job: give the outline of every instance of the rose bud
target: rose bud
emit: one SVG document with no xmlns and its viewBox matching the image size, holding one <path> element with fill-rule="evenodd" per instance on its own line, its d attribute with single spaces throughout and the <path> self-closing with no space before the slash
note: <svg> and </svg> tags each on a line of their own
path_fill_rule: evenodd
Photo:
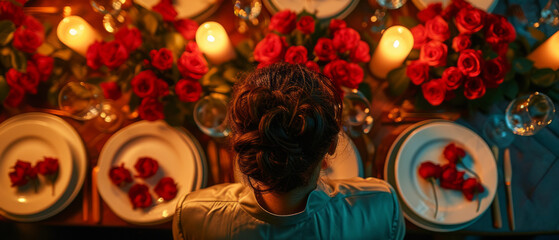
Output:
<svg viewBox="0 0 559 240">
<path fill-rule="evenodd" d="M 42 175 L 51 175 L 56 174 L 59 170 L 59 162 L 57 158 L 46 157 L 41 161 L 37 162 L 37 165 L 36 165 L 38 173 Z"/>
<path fill-rule="evenodd" d="M 158 171 L 159 167 L 158 162 L 154 159 L 150 157 L 140 157 L 134 166 L 138 173 L 139 174 L 135 177 L 146 178 L 153 176 Z"/>
<path fill-rule="evenodd" d="M 463 181 L 461 192 L 466 196 L 464 197 L 470 201 L 472 201 L 475 194 L 484 192 L 484 187 L 474 178 L 469 178 Z"/>
<path fill-rule="evenodd" d="M 152 204 L 152 198 L 149 192 L 148 186 L 143 184 L 134 184 L 130 189 L 128 193 L 129 198 L 132 204 L 134 209 L 137 208 L 146 208 L 151 206 Z"/>
<path fill-rule="evenodd" d="M 441 169 L 440 165 L 428 161 L 420 164 L 418 171 L 420 176 L 425 179 L 430 178 L 439 178 L 441 174 L 442 170 L 442 167 Z"/>
<path fill-rule="evenodd" d="M 118 186 L 122 186 L 123 184 L 132 182 L 131 174 L 129 170 L 124 167 L 124 163 L 117 167 L 112 167 L 109 172 L 109 177 L 112 183 Z"/>
<path fill-rule="evenodd" d="M 176 197 L 177 193 L 177 186 L 173 178 L 169 177 L 164 177 L 157 183 L 154 189 L 155 193 L 160 197 L 167 201 L 172 199 Z"/>
<path fill-rule="evenodd" d="M 444 147 L 443 153 L 444 157 L 451 163 L 453 164 L 457 164 L 461 159 L 465 157 L 466 153 L 465 153 L 464 149 L 461 148 L 456 146 L 454 143 L 451 143 Z"/>
</svg>

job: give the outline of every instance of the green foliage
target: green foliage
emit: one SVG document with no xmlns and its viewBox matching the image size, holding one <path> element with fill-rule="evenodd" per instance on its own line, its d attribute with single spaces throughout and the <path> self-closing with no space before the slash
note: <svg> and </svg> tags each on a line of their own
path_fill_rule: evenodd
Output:
<svg viewBox="0 0 559 240">
<path fill-rule="evenodd" d="M 0 102 L 3 102 L 4 100 L 7 96 L 9 92 L 9 87 L 4 76 L 1 76 L 0 74 Z"/>
<path fill-rule="evenodd" d="M 414 27 L 419 24 L 419 22 L 416 18 L 412 16 L 400 15 L 398 18 L 400 25 L 402 25 L 409 29 Z"/>
<path fill-rule="evenodd" d="M 544 68 L 542 69 L 537 69 L 530 75 L 530 79 L 531 83 L 539 87 L 547 88 L 554 84 L 556 81 L 556 72 L 549 68 Z"/>
<path fill-rule="evenodd" d="M 407 77 L 406 72 L 406 66 L 404 65 L 389 72 L 386 79 L 389 83 L 389 90 L 390 94 L 394 96 L 398 96 L 404 93 L 408 87 L 411 80 Z"/>
<path fill-rule="evenodd" d="M 4 46 L 8 44 L 12 40 L 14 31 L 16 30 L 15 26 L 11 21 L 7 20 L 3 20 L 1 21 L 0 22 L 0 45 Z"/>
</svg>

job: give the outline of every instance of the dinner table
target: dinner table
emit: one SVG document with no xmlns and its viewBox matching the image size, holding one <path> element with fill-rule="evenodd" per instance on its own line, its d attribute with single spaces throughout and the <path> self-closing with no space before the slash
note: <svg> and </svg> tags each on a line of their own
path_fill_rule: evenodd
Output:
<svg viewBox="0 0 559 240">
<path fill-rule="evenodd" d="M 509 228 L 508 207 L 504 165 L 505 148 L 500 148 L 495 163 L 496 169 L 494 177 L 496 181 L 495 197 L 500 206 L 500 211 L 494 211 L 489 207 L 469 224 L 456 230 L 459 234 L 486 235 L 559 234 L 559 198 L 555 196 L 559 182 L 559 128 L 559 113 L 554 112 L 555 118 L 550 124 L 533 136 L 516 136 L 508 148 L 513 175 L 510 183 L 512 194 L 515 228 Z M 388 80 L 372 75 L 367 64 L 363 81 L 370 91 L 368 95 L 373 123 L 372 128 L 365 134 L 353 136 L 351 140 L 357 148 L 363 167 L 362 177 L 374 177 L 386 180 L 386 163 L 391 157 L 392 151 L 405 132 L 409 133 L 423 121 L 444 121 L 459 125 L 482 137 L 484 125 L 493 114 L 504 114 L 509 100 L 496 101 L 483 111 L 460 107 L 422 110 L 414 107 L 415 91 L 407 91 L 399 95 L 390 94 Z M 134 224 L 119 217 L 97 193 L 94 170 L 104 145 L 119 130 L 105 131 L 95 127 L 93 121 L 83 121 L 70 117 L 56 106 L 42 100 L 41 96 L 33 96 L 16 108 L 0 106 L 0 123 L 18 115 L 31 112 L 41 112 L 58 116 L 74 128 L 83 142 L 87 156 L 86 176 L 81 189 L 72 202 L 56 215 L 33 223 L 48 226 L 84 226 L 100 228 L 138 228 L 171 229 L 171 221 L 147 225 Z M 186 122 L 181 127 L 192 134 L 199 144 L 208 166 L 206 187 L 222 183 L 235 182 L 234 155 L 227 142 L 227 138 L 216 138 L 207 135 L 191 122 Z M 55 28 L 64 16 L 62 12 L 71 8 L 71 15 L 79 15 L 104 37 L 110 37 L 111 33 L 105 31 L 101 14 L 92 10 L 89 1 L 75 0 L 30 0 L 24 4 L 24 12 Z M 250 31 L 242 33 L 237 30 L 236 17 L 233 12 L 233 0 L 214 0 L 215 10 L 211 14 L 195 20 L 199 23 L 210 21 L 220 22 L 234 46 L 255 36 Z M 361 0 L 344 19 L 350 27 L 355 29 L 370 42 L 377 43 L 382 36 L 382 31 L 375 31 L 371 17 L 375 9 L 381 8 L 374 0 Z M 510 5 L 521 6 L 527 19 L 538 19 L 539 10 L 547 1 L 537 1 L 496 0 L 492 12 L 512 18 Z M 388 11 L 386 26 L 400 24 L 408 18 L 415 18 L 419 10 L 415 0 L 408 1 L 400 8 Z M 124 119 L 119 129 L 141 121 L 137 113 L 129 110 L 128 101 L 133 95 L 125 92 L 113 105 L 124 112 Z M 429 233 L 448 232 L 455 230 L 426 228 L 406 219 L 407 232 Z M 411 113 L 422 113 L 414 117 L 407 117 L 400 121 L 392 119 L 389 113 L 395 109 Z M 543 26 L 539 28 L 547 38 L 556 33 L 559 27 Z M 499 228 L 493 227 L 496 213 L 502 221 Z M 269 19 L 272 13 L 263 6 L 261 14 Z M 18 222 L 5 217 L 0 216 L 0 222 Z M 46 38 L 57 38 L 54 29 Z M 518 35 L 525 34 L 531 43 L 536 42 L 523 32 L 516 31 Z M 515 26 L 522 23 L 512 21 Z M 483 161 L 495 161 L 492 159 L 483 159 Z"/>
</svg>

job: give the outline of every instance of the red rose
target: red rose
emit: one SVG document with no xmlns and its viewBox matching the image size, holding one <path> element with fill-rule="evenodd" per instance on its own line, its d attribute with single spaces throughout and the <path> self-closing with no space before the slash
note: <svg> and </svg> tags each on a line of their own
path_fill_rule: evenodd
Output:
<svg viewBox="0 0 559 240">
<path fill-rule="evenodd" d="M 273 15 L 271 19 L 268 28 L 270 30 L 274 30 L 282 34 L 289 34 L 294 30 L 296 26 L 296 22 L 297 18 L 296 13 L 290 10 L 283 10 Z"/>
<path fill-rule="evenodd" d="M 144 178 L 152 177 L 151 176 L 155 175 L 159 168 L 158 162 L 154 159 L 150 157 L 140 157 L 135 164 L 134 167 L 138 173 L 139 174 L 135 176 L 137 177 Z"/>
<path fill-rule="evenodd" d="M 444 157 L 451 163 L 453 164 L 457 164 L 461 159 L 465 157 L 466 153 L 465 153 L 464 149 L 461 148 L 456 146 L 454 143 L 451 143 L 444 147 L 443 153 Z"/>
<path fill-rule="evenodd" d="M 173 179 L 174 178 L 168 177 L 163 177 L 156 185 L 154 189 L 155 193 L 160 197 L 167 201 L 171 200 L 176 197 L 178 191 L 177 190 L 177 185 Z"/>
<path fill-rule="evenodd" d="M 369 46 L 366 42 L 362 41 L 360 41 L 356 47 L 351 50 L 350 54 L 350 58 L 352 62 L 369 62 L 371 57 L 370 54 L 370 50 Z"/>
<path fill-rule="evenodd" d="M 364 75 L 363 71 L 360 66 L 354 63 L 349 63 L 343 60 L 334 60 L 326 65 L 324 68 L 324 74 L 327 76 L 339 85 L 345 86 L 349 88 L 356 89 L 362 81 Z"/>
<path fill-rule="evenodd" d="M 485 19 L 486 13 L 483 11 L 473 7 L 471 8 L 464 8 L 460 10 L 457 14 L 455 19 L 456 25 L 460 33 L 465 34 L 472 34 L 477 32 L 483 28 L 485 23 Z"/>
<path fill-rule="evenodd" d="M 44 156 L 43 160 L 36 163 L 36 167 L 38 172 L 42 175 L 52 175 L 56 174 L 59 170 L 59 161 L 57 158 L 45 157 Z"/>
<path fill-rule="evenodd" d="M 31 163 L 25 161 L 19 160 L 17 160 L 15 165 L 13 167 L 13 171 L 9 172 L 9 175 L 12 187 L 17 186 L 22 186 L 26 184 L 30 179 L 34 179 L 38 176 L 37 175 L 36 169 L 31 166 Z"/>
<path fill-rule="evenodd" d="M 33 31 L 37 34 L 38 34 L 42 39 L 45 33 L 44 31 L 44 27 L 40 21 L 33 17 L 29 15 L 26 15 L 23 20 L 22 25 L 23 26 L 27 29 L 29 29 Z"/>
<path fill-rule="evenodd" d="M 515 40 L 516 36 L 515 30 L 511 23 L 504 17 L 499 15 L 490 14 L 487 18 L 487 23 L 488 21 L 487 27 L 485 33 L 486 41 L 489 43 L 494 45 L 500 43 L 509 43 Z"/>
<path fill-rule="evenodd" d="M 10 89 L 8 94 L 4 100 L 4 103 L 9 106 L 14 108 L 20 105 L 23 100 L 24 96 L 25 96 L 25 92 L 21 87 L 17 86 L 10 86 Z"/>
<path fill-rule="evenodd" d="M 463 76 L 461 72 L 457 67 L 452 66 L 447 68 L 443 71 L 442 79 L 446 84 L 447 91 L 448 90 L 454 90 L 461 86 L 463 78 Z"/>
<path fill-rule="evenodd" d="M 171 0 L 160 0 L 160 2 L 154 6 L 153 5 L 152 10 L 158 13 L 162 16 L 163 20 L 169 22 L 173 22 L 178 14 L 176 10 L 174 8 Z"/>
<path fill-rule="evenodd" d="M 482 73 L 482 75 L 487 87 L 491 88 L 495 88 L 504 81 L 504 78 L 507 70 L 504 62 L 501 57 L 497 57 L 497 58 L 486 61 L 484 65 L 484 69 Z"/>
<path fill-rule="evenodd" d="M 102 66 L 102 62 L 99 53 L 101 49 L 103 43 L 101 42 L 95 41 L 94 43 L 89 46 L 86 53 L 87 65 L 89 67 L 95 70 L 97 70 Z"/>
<path fill-rule="evenodd" d="M 163 80 L 158 78 L 153 71 L 149 70 L 144 70 L 134 77 L 131 81 L 131 85 L 134 92 L 137 96 L 142 98 L 151 97 L 153 98 L 165 96 L 168 94 L 168 84 Z"/>
<path fill-rule="evenodd" d="M 156 99 L 154 98 L 148 97 L 143 99 L 141 103 L 138 107 L 138 112 L 140 117 L 145 120 L 152 121 L 158 120 L 160 119 L 164 119 L 163 106 L 163 104 Z"/>
<path fill-rule="evenodd" d="M 137 208 L 146 208 L 151 206 L 152 204 L 152 198 L 149 192 L 148 186 L 143 184 L 139 184 L 137 183 L 132 186 L 129 190 L 128 195 L 134 209 Z"/>
<path fill-rule="evenodd" d="M 447 164 L 442 166 L 442 171 L 440 181 L 440 186 L 447 189 L 461 190 L 463 181 L 464 181 L 463 177 L 465 173 L 462 171 L 457 171 L 456 166 L 453 164 Z"/>
<path fill-rule="evenodd" d="M 37 49 L 43 42 L 43 36 L 36 32 L 32 30 L 27 28 L 19 27 L 19 28 L 15 30 L 14 35 L 13 42 L 13 46 L 17 49 L 24 52 L 29 53 L 34 53 Z"/>
<path fill-rule="evenodd" d="M 122 44 L 126 49 L 128 53 L 130 53 L 135 50 L 142 45 L 142 40 L 141 33 L 137 28 L 133 27 L 123 27 L 118 30 L 115 34 L 115 40 L 116 40 L 122 43 Z"/>
<path fill-rule="evenodd" d="M 13 3 L 9 1 L 0 1 L 0 20 L 9 20 L 13 22 L 16 26 L 20 26 L 22 23 L 25 17 L 25 15 L 22 9 L 22 7 L 17 6 Z"/>
<path fill-rule="evenodd" d="M 190 41 L 186 44 L 185 48 L 185 52 L 192 53 L 194 53 L 202 55 L 202 53 L 199 48 L 196 42 L 192 41 Z"/>
<path fill-rule="evenodd" d="M 312 61 L 310 61 L 310 60 L 306 62 L 305 65 L 307 68 L 315 72 L 320 73 L 320 68 L 318 64 L 316 62 Z"/>
<path fill-rule="evenodd" d="M 39 54 L 34 54 L 32 57 L 34 63 L 40 76 L 40 81 L 45 82 L 49 78 L 54 66 L 54 60 L 52 57 L 46 56 Z"/>
<path fill-rule="evenodd" d="M 330 35 L 331 36 L 333 36 L 335 32 L 339 30 L 347 27 L 347 25 L 345 21 L 344 20 L 336 19 L 331 19 L 330 22 L 328 29 L 329 29 Z"/>
<path fill-rule="evenodd" d="M 116 68 L 120 66 L 128 59 L 129 55 L 127 50 L 125 46 L 119 41 L 113 40 L 113 41 L 102 44 L 99 50 L 99 55 L 102 63 L 108 67 L 108 68 L 112 69 Z"/>
<path fill-rule="evenodd" d="M 467 178 L 462 184 L 462 189 L 461 187 L 462 192 L 466 199 L 470 201 L 472 201 L 475 194 L 484 192 L 484 187 L 474 178 Z"/>
<path fill-rule="evenodd" d="M 438 16 L 436 16 L 436 17 L 427 21 L 425 25 L 426 33 L 431 39 L 443 42 L 450 38 L 450 33 L 448 24 L 442 17 Z"/>
<path fill-rule="evenodd" d="M 420 164 L 418 171 L 420 176 L 425 179 L 430 178 L 432 178 L 431 177 L 436 179 L 440 177 L 442 170 L 441 166 L 440 166 L 429 161 L 428 161 Z"/>
<path fill-rule="evenodd" d="M 424 82 L 429 79 L 429 66 L 425 63 L 421 61 L 417 60 L 410 62 L 410 66 L 409 64 L 406 69 L 406 74 L 413 84 L 418 85 L 422 84 Z"/>
<path fill-rule="evenodd" d="M 439 105 L 444 101 L 446 93 L 446 85 L 443 81 L 442 79 L 433 79 L 433 80 L 426 82 L 421 85 L 424 98 L 432 105 L 435 106 Z"/>
<path fill-rule="evenodd" d="M 293 64 L 303 64 L 307 62 L 307 50 L 305 47 L 301 46 L 292 46 L 287 49 L 285 56 L 285 62 Z"/>
<path fill-rule="evenodd" d="M 474 77 L 478 76 L 481 72 L 483 60 L 482 59 L 481 51 L 477 50 L 470 49 L 466 49 L 461 52 L 458 59 L 457 64 L 458 67 L 462 73 L 466 76 L 470 77 Z"/>
<path fill-rule="evenodd" d="M 191 80 L 181 79 L 176 84 L 175 88 L 175 92 L 181 102 L 196 102 L 200 97 L 202 90 L 202 88 L 199 82 L 195 80 Z"/>
<path fill-rule="evenodd" d="M 486 90 L 486 87 L 481 77 L 469 77 L 465 79 L 464 84 L 464 95 L 466 98 L 471 100 L 476 99 L 481 97 L 485 94 Z"/>
<path fill-rule="evenodd" d="M 429 39 L 427 34 L 426 29 L 423 24 L 419 24 L 412 28 L 410 30 L 413 36 L 414 40 L 414 44 L 413 48 L 416 49 L 420 49 Z"/>
<path fill-rule="evenodd" d="M 162 49 L 156 50 L 155 49 L 150 51 L 151 63 L 154 67 L 160 70 L 166 70 L 171 68 L 173 64 L 173 57 L 172 52 L 168 49 L 164 48 L 160 48 Z"/>
<path fill-rule="evenodd" d="M 463 50 L 468 49 L 471 45 L 471 36 L 467 34 L 461 34 L 453 38 L 452 45 L 452 49 L 453 47 L 454 51 L 459 52 Z"/>
<path fill-rule="evenodd" d="M 199 26 L 198 23 L 190 19 L 180 19 L 176 21 L 175 20 L 174 25 L 175 29 L 183 36 L 185 40 L 193 40 L 195 37 L 196 32 Z"/>
<path fill-rule="evenodd" d="M 353 49 L 358 45 L 360 41 L 360 37 L 359 33 L 355 30 L 351 28 L 346 28 L 338 30 L 334 34 L 334 36 L 332 41 L 335 49 L 340 53 L 344 53 Z"/>
<path fill-rule="evenodd" d="M 428 20 L 432 19 L 442 13 L 442 4 L 440 3 L 432 3 L 434 4 L 429 4 L 426 8 L 418 12 L 417 16 L 419 20 L 423 22 L 427 22 Z"/>
<path fill-rule="evenodd" d="M 124 167 L 124 163 L 123 162 L 120 166 L 116 167 L 116 166 L 111 168 L 109 172 L 109 177 L 112 183 L 118 186 L 121 186 L 127 183 L 131 183 L 132 179 L 130 171 Z"/>
<path fill-rule="evenodd" d="M 206 60 L 201 53 L 193 53 L 184 51 L 180 57 L 177 62 L 177 66 L 179 71 L 183 77 L 195 79 L 199 79 L 203 77 L 203 75 L 207 73 L 209 69 L 208 64 Z"/>
<path fill-rule="evenodd" d="M 15 69 L 9 69 L 6 75 L 6 81 L 8 85 L 12 86 L 16 86 L 21 88 L 27 92 L 33 94 L 37 94 L 37 87 L 40 81 L 40 77 L 36 67 L 31 61 L 27 61 L 27 66 L 26 73 L 21 73 Z"/>
<path fill-rule="evenodd" d="M 455 16 L 461 9 L 468 8 L 472 8 L 471 4 L 467 2 L 464 0 L 453 0 L 450 5 L 449 5 L 444 9 L 443 10 L 441 14 L 443 17 L 444 18 L 448 20 L 449 19 Z"/>
<path fill-rule="evenodd" d="M 254 50 L 254 57 L 256 61 L 265 64 L 269 64 L 281 61 L 287 46 L 287 44 L 283 38 L 275 34 L 269 34 L 257 44 Z"/>
<path fill-rule="evenodd" d="M 112 81 L 110 82 L 104 82 L 100 83 L 100 86 L 103 91 L 104 97 L 104 98 L 108 99 L 115 100 L 119 99 L 122 95 L 122 92 L 120 87 L 116 82 Z"/>
<path fill-rule="evenodd" d="M 506 53 L 507 55 L 509 43 L 503 42 L 495 44 L 491 44 L 492 49 L 500 56 L 503 58 L 506 58 Z"/>
<path fill-rule="evenodd" d="M 429 66 L 433 66 L 437 67 L 441 66 L 445 66 L 446 64 L 447 51 L 448 51 L 447 47 L 444 43 L 434 40 L 427 42 L 421 49 L 420 52 L 420 60 L 426 62 Z"/>
<path fill-rule="evenodd" d="M 319 58 L 320 61 L 331 61 L 336 59 L 337 57 L 336 49 L 334 47 L 333 42 L 331 39 L 325 38 L 319 38 L 315 46 L 314 51 L 315 55 Z"/>
<path fill-rule="evenodd" d="M 299 31 L 300 31 L 305 34 L 312 34 L 315 30 L 315 22 L 313 17 L 309 16 L 304 16 L 297 22 L 296 27 Z"/>
</svg>

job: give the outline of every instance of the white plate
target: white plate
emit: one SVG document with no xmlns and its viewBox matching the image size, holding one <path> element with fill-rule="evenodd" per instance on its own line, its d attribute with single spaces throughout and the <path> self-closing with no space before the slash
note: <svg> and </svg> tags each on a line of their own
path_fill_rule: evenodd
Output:
<svg viewBox="0 0 559 240">
<path fill-rule="evenodd" d="M 289 9 L 298 13 L 302 12 L 304 9 L 306 12 L 313 13 L 316 11 L 316 17 L 319 19 L 328 19 L 333 18 L 342 19 L 344 18 L 355 9 L 359 1 L 360 0 L 308 0 L 304 1 L 300 0 L 263 0 L 264 4 L 271 13 L 276 13 L 285 9 Z"/>
<path fill-rule="evenodd" d="M 61 135 L 70 147 L 73 160 L 72 177 L 69 185 L 67 189 L 58 201 L 53 205 L 47 209 L 36 214 L 22 215 L 13 214 L 4 211 L 0 211 L 0 214 L 10 219 L 23 222 L 32 222 L 44 220 L 57 214 L 67 207 L 75 198 L 81 189 L 86 175 L 87 160 L 85 148 L 80 136 L 72 126 L 62 119 L 56 116 L 50 114 L 35 112 L 20 114 L 6 120 L 1 124 L 0 129 L 10 125 L 31 124 L 37 124 L 54 129 L 57 133 Z"/>
<path fill-rule="evenodd" d="M 115 214 L 126 221 L 136 224 L 157 224 L 170 220 L 174 213 L 178 197 L 191 192 L 194 186 L 196 175 L 195 157 L 191 149 L 176 130 L 162 121 L 151 122 L 147 121 L 140 121 L 124 128 L 113 135 L 106 143 L 101 151 L 98 164 L 99 168 L 98 183 L 99 192 L 107 204 Z M 115 185 L 110 181 L 109 174 L 111 167 L 122 164 L 131 171 L 132 175 L 137 175 L 134 165 L 140 157 L 148 156 L 158 161 L 159 169 L 154 176 L 144 179 L 133 177 L 133 182 L 147 184 L 153 199 L 153 205 L 145 209 L 138 208 L 134 210 L 128 196 L 128 190 L 133 184 L 128 184 L 121 188 Z M 159 202 L 153 189 L 159 180 L 164 176 L 172 177 L 177 184 L 178 190 L 177 197 L 169 201 Z"/>
<path fill-rule="evenodd" d="M 207 180 L 207 164 L 204 152 L 200 144 L 194 136 L 187 130 L 183 128 L 177 128 L 177 130 L 180 134 L 183 139 L 192 150 L 195 157 L 196 171 L 196 179 L 193 190 L 197 190 L 202 188 L 206 186 Z"/>
<path fill-rule="evenodd" d="M 332 157 L 327 160 L 328 168 L 321 171 L 322 175 L 330 179 L 346 179 L 354 177 L 363 177 L 363 171 L 362 162 L 357 148 L 353 142 L 348 136 L 348 135 L 341 131 L 338 139 L 338 143 L 336 151 Z"/>
<path fill-rule="evenodd" d="M 202 20 L 208 17 L 215 12 L 218 8 L 222 0 L 176 0 L 172 2 L 177 14 L 177 19 L 184 18 L 188 18 L 198 20 Z M 135 0 L 134 2 L 142 6 L 147 9 L 150 9 L 161 1 L 159 0 Z M 233 10 L 231 8 L 231 13 Z"/>
<path fill-rule="evenodd" d="M 12 214 L 24 215 L 35 214 L 47 209 L 59 200 L 68 187 L 72 173 L 72 161 L 70 149 L 62 137 L 55 131 L 48 127 L 35 124 L 12 124 L 2 128 L 0 134 L 0 174 L 0 208 Z M 59 162 L 59 171 L 54 182 L 54 193 L 53 190 L 53 182 L 40 174 L 37 181 L 33 180 L 21 187 L 11 187 L 11 182 L 8 174 L 11 172 L 17 160 L 28 161 L 34 167 L 38 161 L 42 160 L 45 156 L 50 157 L 58 158 Z"/>
<path fill-rule="evenodd" d="M 497 3 L 497 1 L 493 0 L 467 0 L 467 2 L 471 3 L 473 6 L 479 9 L 483 10 L 487 12 L 492 12 L 495 7 Z M 451 3 L 451 0 L 412 0 L 412 1 L 420 11 L 425 8 L 430 4 L 433 3 L 442 3 L 443 7 L 444 8 Z"/>
<path fill-rule="evenodd" d="M 466 127 L 450 122 L 434 122 L 420 127 L 415 130 L 404 140 L 395 160 L 395 174 L 396 186 L 405 204 L 417 215 L 430 222 L 443 225 L 453 225 L 467 223 L 481 215 L 490 205 L 495 194 L 497 182 L 497 174 L 496 165 L 491 151 L 483 139 Z M 439 206 L 439 210 L 436 220 L 434 217 L 435 203 L 430 183 L 419 176 L 417 172 L 418 167 L 422 162 L 431 161 L 442 165 L 448 162 L 442 154 L 444 147 L 452 142 L 463 148 L 467 154 L 463 161 L 467 167 L 471 169 L 479 175 L 485 190 L 481 195 L 481 206 L 477 212 L 477 201 L 468 201 L 460 191 L 437 188 Z"/>
<path fill-rule="evenodd" d="M 385 163 L 384 170 L 384 179 L 393 186 L 396 186 L 395 175 L 395 170 L 394 165 L 397 153 L 402 143 L 412 131 L 419 127 L 435 121 L 445 121 L 443 120 L 426 120 L 412 125 L 405 129 L 396 139 L 393 143 L 388 152 Z M 466 223 L 453 225 L 441 225 L 429 222 L 425 220 L 421 217 L 417 215 L 409 208 L 404 204 L 402 198 L 398 193 L 398 198 L 405 218 L 412 223 L 417 226 L 424 229 L 437 232 L 447 232 L 456 231 L 465 228 L 469 226 L 475 222 L 475 220 Z"/>
</svg>

